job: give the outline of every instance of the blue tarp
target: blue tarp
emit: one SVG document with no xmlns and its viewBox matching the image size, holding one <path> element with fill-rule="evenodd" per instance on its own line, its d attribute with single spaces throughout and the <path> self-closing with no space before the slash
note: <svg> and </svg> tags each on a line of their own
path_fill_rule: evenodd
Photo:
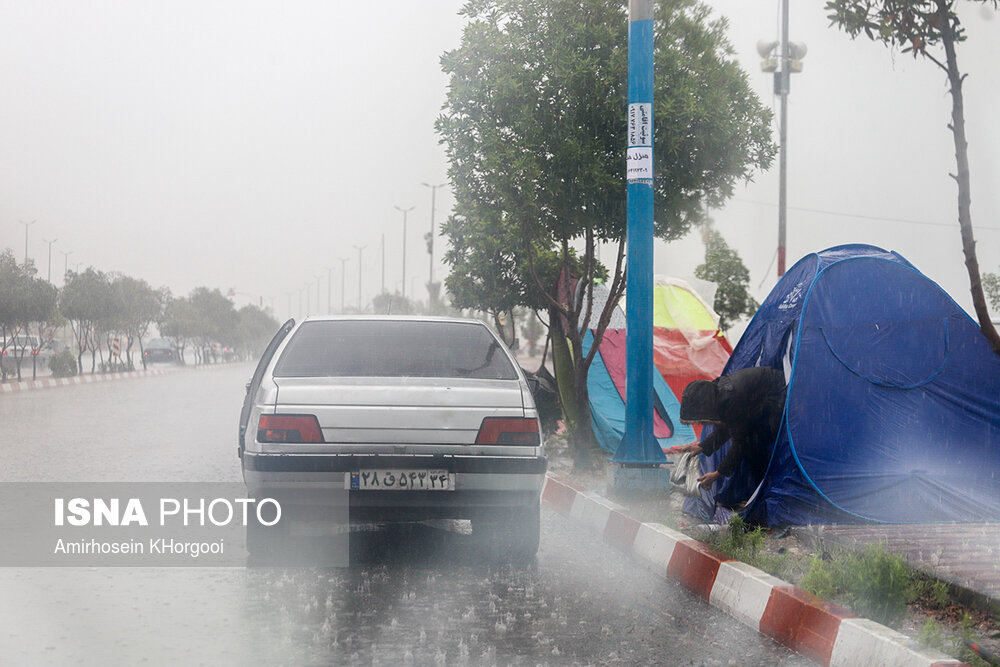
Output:
<svg viewBox="0 0 1000 667">
<path fill-rule="evenodd" d="M 728 504 L 752 496 L 744 512 L 749 520 L 772 525 L 857 522 L 905 523 L 1000 520 L 1000 358 L 991 351 L 977 324 L 936 284 L 896 253 L 869 246 L 850 244 L 808 255 L 789 270 L 764 302 L 735 349 L 723 374 L 752 366 L 767 365 L 785 369 L 789 385 L 784 417 L 764 480 L 751 480 L 745 470 L 685 504 L 685 511 L 708 520 L 716 514 L 716 498 Z M 702 463 L 705 470 L 715 470 L 726 448 Z"/>
</svg>

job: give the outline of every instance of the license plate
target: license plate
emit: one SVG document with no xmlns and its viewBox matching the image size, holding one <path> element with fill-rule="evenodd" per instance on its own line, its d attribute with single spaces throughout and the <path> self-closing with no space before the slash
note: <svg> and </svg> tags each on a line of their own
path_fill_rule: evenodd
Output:
<svg viewBox="0 0 1000 667">
<path fill-rule="evenodd" d="M 351 490 L 410 491 L 451 491 L 454 487 L 454 474 L 444 470 L 425 470 L 375 469 L 350 472 L 347 488 Z"/>
</svg>

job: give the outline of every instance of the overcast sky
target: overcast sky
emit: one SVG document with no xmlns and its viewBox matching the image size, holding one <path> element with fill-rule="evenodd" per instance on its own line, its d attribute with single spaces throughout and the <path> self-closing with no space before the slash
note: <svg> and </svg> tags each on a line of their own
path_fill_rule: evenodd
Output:
<svg viewBox="0 0 1000 667">
<path fill-rule="evenodd" d="M 423 237 L 431 226 L 431 191 L 420 183 L 444 183 L 448 164 L 433 128 L 448 86 L 438 58 L 460 42 L 460 0 L 358 2 L 29 2 L 0 2 L 0 88 L 6 92 L 0 111 L 0 245 L 24 257 L 26 221 L 29 255 L 45 277 L 51 239 L 53 283 L 61 284 L 63 266 L 119 271 L 182 295 L 200 285 L 235 291 L 237 304 L 263 301 L 280 318 L 296 314 L 306 285 L 314 311 L 319 276 L 321 310 L 340 308 L 342 258 L 346 258 L 346 305 L 358 304 L 358 246 L 362 246 L 362 300 L 382 289 L 382 238 L 385 244 L 387 289 L 402 287 L 402 207 L 416 206 L 407 216 L 406 291 L 424 299 L 429 262 Z M 931 64 L 862 40 L 855 42 L 829 26 L 819 0 L 792 5 L 791 38 L 808 44 L 803 73 L 794 75 L 789 103 L 788 265 L 806 253 L 841 243 L 864 242 L 899 251 L 969 310 L 971 306 L 957 223 L 949 98 L 943 74 Z M 961 3 L 969 40 L 959 50 L 960 67 L 969 74 L 965 89 L 972 172 L 972 209 L 982 270 L 1000 271 L 1000 129 L 994 119 L 1000 104 L 1000 21 L 971 3 Z M 717 227 L 750 267 L 755 295 L 760 301 L 775 282 L 778 182 L 776 164 L 714 215 Z M 730 38 L 762 102 L 778 111 L 770 74 L 761 73 L 755 42 L 779 38 L 778 0 L 711 0 L 708 4 L 731 20 Z M 702 244 L 694 237 L 656 250 L 656 271 L 686 277 L 702 259 Z M 444 220 L 453 202 L 447 188 L 437 190 L 436 222 Z M 435 247 L 435 278 L 443 275 L 441 239 Z"/>
</svg>

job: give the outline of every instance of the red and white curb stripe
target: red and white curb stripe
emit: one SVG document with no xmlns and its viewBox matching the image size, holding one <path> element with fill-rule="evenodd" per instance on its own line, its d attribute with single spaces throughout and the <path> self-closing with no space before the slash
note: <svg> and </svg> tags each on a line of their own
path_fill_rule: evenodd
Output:
<svg viewBox="0 0 1000 667">
<path fill-rule="evenodd" d="M 165 369 L 152 369 L 151 370 L 127 372 L 120 372 L 91 375 L 87 374 L 64 378 L 49 378 L 38 380 L 31 380 L 16 382 L 9 382 L 0 384 L 0 395 L 5 394 L 40 389 L 95 383 L 165 374 Z"/>
<path fill-rule="evenodd" d="M 904 635 L 868 619 L 857 618 L 846 609 L 824 601 L 790 584 L 716 551 L 706 545 L 664 525 L 641 522 L 629 516 L 626 509 L 594 493 L 580 489 L 550 474 L 542 491 L 542 500 L 554 509 L 602 536 L 605 542 L 638 556 L 647 566 L 679 584 L 736 619 L 822 665 L 853 666 L 866 664 L 884 667 L 918 667 L 958 666 L 964 664 L 940 652 L 924 648 Z"/>
</svg>

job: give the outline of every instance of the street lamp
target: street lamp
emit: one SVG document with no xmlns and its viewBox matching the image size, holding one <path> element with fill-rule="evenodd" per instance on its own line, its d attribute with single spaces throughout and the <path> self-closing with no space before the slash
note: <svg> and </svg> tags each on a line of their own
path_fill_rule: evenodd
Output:
<svg viewBox="0 0 1000 667">
<path fill-rule="evenodd" d="M 360 246 L 354 245 L 353 247 L 358 250 L 358 259 L 359 263 L 358 272 L 358 311 L 359 313 L 363 312 L 362 303 L 362 252 L 367 246 Z"/>
<path fill-rule="evenodd" d="M 57 240 L 56 238 L 50 241 L 42 239 L 43 243 L 48 244 L 48 255 L 47 280 L 51 285 L 51 252 L 52 246 Z"/>
<path fill-rule="evenodd" d="M 415 208 L 414 206 L 405 209 L 398 206 L 394 206 L 395 209 L 401 211 L 403 215 L 402 263 L 402 280 L 403 284 L 402 289 L 403 293 L 402 295 L 405 300 L 406 295 L 405 293 L 406 273 L 406 229 L 407 213 Z"/>
<path fill-rule="evenodd" d="M 25 246 L 24 261 L 25 265 L 27 264 L 28 252 L 28 228 L 32 225 L 37 221 L 33 219 L 29 222 L 24 222 L 23 220 L 19 220 L 20 224 L 25 225 Z"/>
<path fill-rule="evenodd" d="M 429 271 L 428 292 L 429 298 L 432 297 L 431 292 L 434 276 L 433 249 L 435 230 L 435 197 L 437 188 L 445 186 L 447 183 L 433 185 L 426 183 L 421 183 L 421 185 L 431 188 L 432 195 L 431 212 L 431 217 L 430 230 L 427 237 L 427 249 L 429 256 Z"/>
<path fill-rule="evenodd" d="M 784 276 L 786 264 L 787 179 L 787 118 L 788 110 L 787 99 L 790 88 L 790 73 L 802 71 L 802 60 L 808 50 L 803 42 L 788 42 L 789 26 L 789 0 L 782 0 L 782 24 L 780 41 L 759 41 L 757 45 L 758 52 L 762 59 L 761 71 L 774 73 L 774 93 L 780 97 L 779 154 L 779 219 L 778 242 L 778 277 Z M 774 51 L 780 47 L 780 54 L 776 56 Z"/>
</svg>

